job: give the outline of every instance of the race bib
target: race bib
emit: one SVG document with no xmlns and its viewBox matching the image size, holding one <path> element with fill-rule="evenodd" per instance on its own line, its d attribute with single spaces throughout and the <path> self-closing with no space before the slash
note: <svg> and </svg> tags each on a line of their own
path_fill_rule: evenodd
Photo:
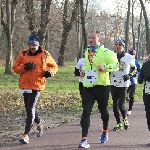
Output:
<svg viewBox="0 0 150 150">
<path fill-rule="evenodd" d="M 145 88 L 145 94 L 150 94 L 150 82 L 146 81 Z"/>
<path fill-rule="evenodd" d="M 21 94 L 26 93 L 32 93 L 32 89 L 20 89 L 20 92 Z"/>
<path fill-rule="evenodd" d="M 94 70 L 93 70 L 86 71 L 86 75 L 85 73 L 86 77 L 86 83 L 91 84 L 97 84 L 98 80 L 98 71 Z"/>
<path fill-rule="evenodd" d="M 124 81 L 122 76 L 113 76 L 112 81 L 111 79 L 111 84 L 117 87 L 122 86 L 123 86 Z"/>
</svg>

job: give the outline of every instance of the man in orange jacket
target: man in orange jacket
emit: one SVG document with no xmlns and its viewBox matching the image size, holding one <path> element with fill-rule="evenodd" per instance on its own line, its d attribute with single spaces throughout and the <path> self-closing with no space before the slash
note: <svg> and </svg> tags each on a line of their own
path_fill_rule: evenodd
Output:
<svg viewBox="0 0 150 150">
<path fill-rule="evenodd" d="M 15 73 L 20 74 L 19 83 L 20 92 L 23 94 L 25 107 L 27 115 L 25 128 L 25 132 L 19 140 L 19 142 L 23 143 L 24 144 L 29 143 L 29 137 L 28 135 L 30 131 L 34 121 L 37 123 L 37 131 L 38 129 L 37 137 L 40 137 L 43 133 L 43 126 L 44 120 L 41 120 L 38 116 L 38 115 L 35 111 L 36 106 L 40 93 L 41 90 L 44 90 L 46 81 L 46 78 L 50 77 L 55 75 L 58 69 L 58 66 L 48 51 L 44 50 L 39 44 L 38 36 L 36 34 L 32 34 L 29 38 L 28 43 L 28 48 L 24 50 L 20 51 L 15 61 L 13 67 L 13 71 L 14 69 Z"/>
</svg>

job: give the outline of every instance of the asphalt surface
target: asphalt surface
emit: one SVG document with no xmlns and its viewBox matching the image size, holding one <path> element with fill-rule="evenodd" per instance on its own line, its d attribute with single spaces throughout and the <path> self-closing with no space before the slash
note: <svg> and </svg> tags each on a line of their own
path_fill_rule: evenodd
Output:
<svg viewBox="0 0 150 150">
<path fill-rule="evenodd" d="M 147 145 L 148 142 L 150 142 L 150 132 L 148 131 L 145 113 L 144 105 L 142 100 L 139 100 L 134 103 L 132 113 L 128 118 L 130 124 L 130 128 L 127 130 L 122 129 L 122 130 L 117 132 L 113 131 L 113 128 L 116 124 L 112 109 L 109 109 L 110 118 L 109 123 L 109 140 L 104 144 L 100 144 L 99 139 L 101 134 L 102 128 L 102 123 L 101 119 L 100 114 L 97 114 L 91 115 L 91 126 L 89 130 L 88 139 L 88 141 L 91 147 L 88 149 L 95 150 L 143 150 L 150 149 Z M 79 124 L 80 120 L 81 119 L 79 119 L 70 123 L 51 129 L 48 130 L 44 132 L 43 136 L 42 136 L 38 138 L 34 135 L 30 136 L 30 143 L 28 144 L 22 144 L 17 141 L 14 142 L 9 145 L 5 145 L 2 147 L 0 147 L 0 150 L 62 150 L 60 149 L 67 150 L 78 150 L 77 146 L 81 139 L 81 128 Z M 128 105 L 127 103 L 126 106 Z"/>
</svg>

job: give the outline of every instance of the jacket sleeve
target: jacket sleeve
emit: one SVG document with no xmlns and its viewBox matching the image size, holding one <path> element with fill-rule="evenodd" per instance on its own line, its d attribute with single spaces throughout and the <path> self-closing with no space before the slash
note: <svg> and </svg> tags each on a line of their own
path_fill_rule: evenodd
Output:
<svg viewBox="0 0 150 150">
<path fill-rule="evenodd" d="M 132 77 L 135 76 L 136 76 L 137 70 L 135 58 L 134 60 L 133 58 L 130 54 L 129 57 L 131 58 L 130 63 L 130 71 L 128 75 Z"/>
<path fill-rule="evenodd" d="M 139 84 L 142 84 L 144 79 L 144 75 L 143 75 L 143 65 L 140 71 L 140 73 L 138 77 L 138 82 Z M 143 64 L 144 65 L 144 64 Z"/>
<path fill-rule="evenodd" d="M 129 76 L 133 76 L 136 75 L 137 69 L 137 67 L 135 66 L 133 67 L 131 67 L 130 71 Z"/>
<path fill-rule="evenodd" d="M 13 69 L 15 73 L 20 74 L 24 73 L 25 71 L 24 66 L 25 65 L 21 63 L 22 57 L 22 50 L 18 55 L 13 65 L 12 69 Z"/>
<path fill-rule="evenodd" d="M 80 70 L 82 69 L 81 66 L 81 59 L 79 59 L 76 65 L 75 70 L 74 72 L 75 76 L 80 76 Z"/>
<path fill-rule="evenodd" d="M 54 76 L 58 70 L 58 66 L 54 59 L 52 57 L 48 51 L 47 53 L 46 64 L 48 68 L 48 69 L 50 72 L 52 76 Z"/>
<path fill-rule="evenodd" d="M 138 60 L 136 65 L 138 74 L 139 74 L 141 69 L 141 65 L 139 61 Z"/>
<path fill-rule="evenodd" d="M 75 67 L 74 75 L 76 76 L 80 76 L 80 70 Z"/>
<path fill-rule="evenodd" d="M 113 51 L 109 50 L 108 51 L 106 54 L 106 64 L 104 64 L 105 68 L 106 73 L 107 72 L 111 72 L 119 70 L 119 63 L 117 57 L 117 56 Z"/>
</svg>

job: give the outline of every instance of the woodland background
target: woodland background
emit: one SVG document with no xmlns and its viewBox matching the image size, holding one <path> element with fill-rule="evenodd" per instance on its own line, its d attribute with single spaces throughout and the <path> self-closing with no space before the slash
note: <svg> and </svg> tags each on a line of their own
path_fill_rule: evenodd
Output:
<svg viewBox="0 0 150 150">
<path fill-rule="evenodd" d="M 150 43 L 149 20 L 150 12 L 148 8 L 150 7 L 150 0 L 126 0 L 128 1 L 120 0 L 114 0 L 112 5 L 109 0 L 108 4 L 103 0 L 0 0 L 0 12 L 1 16 L 0 23 L 0 57 L 5 63 L 5 69 L 4 74 L 12 74 L 12 65 L 17 54 L 21 50 L 27 47 L 28 36 L 33 32 L 38 34 L 41 45 L 50 52 L 58 64 L 60 66 L 64 66 L 65 62 L 78 60 L 81 56 L 82 50 L 86 47 L 87 43 L 86 37 L 88 30 L 100 30 L 102 39 L 101 44 L 110 49 L 114 51 L 114 43 L 117 38 L 122 38 L 126 40 L 126 52 L 131 48 L 135 48 L 138 52 L 137 59 L 143 59 L 150 51 Z M 113 4 L 114 8 L 110 13 L 110 11 Z M 108 9 L 105 9 L 106 5 Z"/>
<path fill-rule="evenodd" d="M 122 38 L 126 40 L 125 48 L 126 52 L 131 48 L 135 48 L 137 51 L 137 58 L 142 61 L 150 52 L 150 31 L 149 33 L 150 0 L 113 0 L 113 5 L 110 0 L 49 0 L 0 0 L 0 42 L 0 119 L 0 145 L 17 140 L 24 131 L 24 124 L 26 117 L 22 95 L 19 93 L 18 82 L 19 75 L 13 74 L 12 67 L 14 60 L 19 51 L 27 47 L 28 36 L 33 32 L 38 34 L 41 45 L 50 52 L 52 56 L 59 65 L 59 69 L 56 75 L 52 78 L 48 78 L 46 88 L 42 93 L 38 102 L 37 109 L 40 115 L 46 122 L 44 130 L 63 124 L 80 117 L 82 110 L 81 100 L 78 89 L 78 78 L 75 77 L 73 72 L 77 61 L 81 56 L 83 50 L 87 43 L 87 39 L 86 37 L 89 30 L 98 30 L 101 32 L 102 44 L 106 47 L 114 51 L 115 49 L 115 39 Z M 142 98 L 143 85 L 138 85 L 135 97 L 136 100 Z M 96 102 L 94 107 L 91 113 L 95 113 L 98 111 Z M 108 107 L 112 106 L 111 94 Z M 31 134 L 36 132 L 34 127 Z"/>
</svg>

